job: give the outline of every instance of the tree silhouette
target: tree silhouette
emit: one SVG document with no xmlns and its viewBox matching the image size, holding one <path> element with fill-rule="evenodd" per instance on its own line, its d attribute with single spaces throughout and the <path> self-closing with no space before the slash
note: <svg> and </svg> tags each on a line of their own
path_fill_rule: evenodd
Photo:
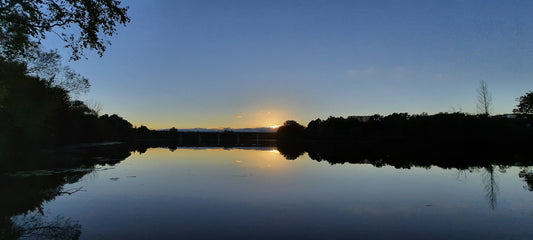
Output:
<svg viewBox="0 0 533 240">
<path fill-rule="evenodd" d="M 151 132 L 146 126 L 142 125 L 136 129 L 137 135 L 138 137 L 143 138 L 148 138 L 151 134 Z"/>
<path fill-rule="evenodd" d="M 284 125 L 280 126 L 277 131 L 277 135 L 278 139 L 297 139 L 302 138 L 305 131 L 305 127 L 293 120 L 289 120 L 284 123 Z"/>
<path fill-rule="evenodd" d="M 518 104 L 516 109 L 513 109 L 513 112 L 518 113 L 533 113 L 533 91 L 531 91 L 525 94 L 525 95 L 518 98 L 517 101 L 519 101 L 519 104 Z"/>
<path fill-rule="evenodd" d="M 488 90 L 488 87 L 486 82 L 482 80 L 478 89 L 477 90 L 478 95 L 477 98 L 478 102 L 477 106 L 478 112 L 485 115 L 489 115 L 492 107 L 492 96 Z"/>
<path fill-rule="evenodd" d="M 87 79 L 69 68 L 62 65 L 61 58 L 57 51 L 46 51 L 41 48 L 41 41 L 50 33 L 54 33 L 72 50 L 71 59 L 77 60 L 84 56 L 84 49 L 95 50 L 101 57 L 108 43 L 106 37 L 114 35 L 118 24 L 126 25 L 130 20 L 127 14 L 128 7 L 121 7 L 121 2 L 116 0 L 2 0 L 0 4 L 0 119 L 0 150 L 11 148 L 23 143 L 34 147 L 86 141 L 121 140 L 133 139 L 132 125 L 116 115 L 98 117 L 98 113 L 79 101 L 71 101 L 71 95 L 87 91 L 90 85 Z"/>
<path fill-rule="evenodd" d="M 121 2 L 116 0 L 71 0 L 67 1 L 59 0 L 6 0 L 0 2 L 0 51 L 9 59 L 22 55 L 35 44 L 40 44 L 40 40 L 45 38 L 47 33 L 55 33 L 72 51 L 71 59 L 76 60 L 81 58 L 84 54 L 84 49 L 93 49 L 101 56 L 106 49 L 106 44 L 110 43 L 103 38 L 115 34 L 117 24 L 125 25 L 131 20 L 127 15 L 128 7 L 120 7 Z M 74 31 L 67 31 L 71 28 L 79 29 L 79 34 Z"/>
<path fill-rule="evenodd" d="M 28 74 L 42 79 L 46 81 L 51 85 L 60 87 L 68 91 L 72 94 L 86 93 L 90 86 L 88 79 L 76 72 L 70 67 L 63 65 L 62 57 L 59 54 L 57 50 L 45 51 L 37 44 L 32 44 L 29 49 L 26 49 L 25 55 L 17 57 L 14 61 L 23 62 L 26 64 Z"/>
<path fill-rule="evenodd" d="M 491 166 L 485 167 L 485 171 L 482 177 L 482 180 L 485 185 L 484 188 L 486 192 L 485 196 L 489 202 L 489 205 L 492 211 L 493 210 L 495 209 L 497 205 L 497 197 L 499 190 L 499 189 L 495 176 L 495 174 L 493 165 L 489 165 Z"/>
<path fill-rule="evenodd" d="M 172 127 L 168 132 L 170 136 L 176 136 L 178 133 L 177 129 L 174 127 Z"/>
<path fill-rule="evenodd" d="M 99 116 L 97 111 L 87 106 L 84 102 L 77 100 L 72 100 L 68 91 L 45 80 L 27 74 L 24 64 L 20 63 L 7 62 L 0 60 L 0 154 L 13 154 L 20 151 L 27 151 L 22 148 L 36 147 L 37 148 L 70 143 L 108 141 L 129 141 L 135 138 L 135 133 L 130 123 L 117 115 L 107 115 Z"/>
</svg>

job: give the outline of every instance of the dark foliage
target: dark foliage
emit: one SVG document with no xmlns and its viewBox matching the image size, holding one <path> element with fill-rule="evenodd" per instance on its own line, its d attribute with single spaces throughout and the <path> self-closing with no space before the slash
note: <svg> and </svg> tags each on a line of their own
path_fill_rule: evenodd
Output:
<svg viewBox="0 0 533 240">
<path fill-rule="evenodd" d="M 516 107 L 518 108 L 514 109 L 513 108 L 513 112 L 518 113 L 533 113 L 533 91 L 531 91 L 520 97 L 516 100 L 520 102 L 519 103 Z"/>
<path fill-rule="evenodd" d="M 73 101 L 66 90 L 61 87 L 52 85 L 49 81 L 28 75 L 23 64 L 0 61 L 0 155 L 15 154 L 19 151 L 18 148 L 26 149 L 30 148 L 35 149 L 46 147 L 52 147 L 65 144 L 85 142 L 114 141 L 132 141 L 135 137 L 135 132 L 129 122 L 116 115 L 109 115 L 98 116 L 96 112 L 80 101 Z"/>
<path fill-rule="evenodd" d="M 305 127 L 293 120 L 287 120 L 283 125 L 279 127 L 277 131 L 277 135 L 278 139 L 283 140 L 292 140 L 302 138 L 304 135 Z"/>
<path fill-rule="evenodd" d="M 441 113 L 433 115 L 409 115 L 405 113 L 395 113 L 384 117 L 377 115 L 367 117 L 365 122 L 355 118 L 330 117 L 326 120 L 317 119 L 310 122 L 302 134 L 301 130 L 292 132 L 282 131 L 283 135 L 278 134 L 278 150 L 289 159 L 294 159 L 306 151 L 311 158 L 319 161 L 326 160 L 332 163 L 338 163 L 351 162 L 356 163 L 369 162 L 377 166 L 385 164 L 401 167 L 419 166 L 426 167 L 433 165 L 444 167 L 464 168 L 468 166 L 486 166 L 498 161 L 507 164 L 512 164 L 517 159 L 494 159 L 503 156 L 525 154 L 529 156 L 533 135 L 533 120 L 530 115 L 522 115 L 514 120 L 503 116 L 471 115 L 460 113 Z M 292 126 L 301 126 L 296 123 L 291 123 Z"/>
<path fill-rule="evenodd" d="M 331 117 L 326 120 L 317 119 L 310 122 L 303 132 L 304 141 L 333 142 L 339 142 L 351 144 L 365 144 L 414 143 L 435 144 L 460 147 L 464 146 L 486 148 L 497 146 L 513 148 L 518 146 L 522 143 L 527 142 L 533 134 L 532 124 L 533 120 L 530 116 L 525 115 L 516 119 L 510 119 L 505 117 L 481 115 L 470 115 L 462 113 L 441 113 L 433 115 L 410 115 L 406 113 L 395 113 L 384 117 L 377 115 L 369 117 L 367 121 L 361 121 L 356 118 Z M 302 134 L 300 129 L 297 133 L 284 131 L 282 136 L 278 130 L 278 138 L 285 139 L 290 137 L 295 138 Z"/>
<path fill-rule="evenodd" d="M 121 7 L 121 2 L 116 0 L 71 0 L 67 1 L 57 0 L 2 0 L 0 4 L 0 49 L 3 55 L 10 58 L 26 54 L 26 50 L 36 43 L 45 38 L 47 33 L 55 33 L 72 51 L 71 59 L 76 60 L 83 56 L 84 49 L 93 49 L 101 56 L 106 49 L 106 44 L 109 44 L 105 37 L 115 35 L 117 24 L 125 25 L 131 20 L 127 15 L 128 7 Z M 74 28 L 80 30 L 76 34 L 67 29 Z"/>
<path fill-rule="evenodd" d="M 52 86 L 58 86 L 66 90 L 71 94 L 79 94 L 88 92 L 90 85 L 89 80 L 69 67 L 64 65 L 62 59 L 57 50 L 47 51 L 43 50 L 39 45 L 35 44 L 25 51 L 25 55 L 14 59 L 14 61 L 25 63 L 27 67 L 28 74 L 45 80 Z"/>
</svg>

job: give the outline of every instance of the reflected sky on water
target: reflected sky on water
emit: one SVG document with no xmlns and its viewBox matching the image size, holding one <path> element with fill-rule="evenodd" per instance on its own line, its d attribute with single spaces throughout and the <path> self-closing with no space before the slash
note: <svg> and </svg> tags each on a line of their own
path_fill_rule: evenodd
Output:
<svg viewBox="0 0 533 240">
<path fill-rule="evenodd" d="M 82 227 L 82 239 L 210 238 L 273 239 L 313 238 L 434 239 L 533 239 L 533 193 L 527 190 L 526 184 L 519 176 L 520 168 L 479 168 L 467 170 L 432 168 L 395 169 L 389 166 L 377 168 L 369 164 L 332 164 L 312 160 L 305 154 L 295 160 L 287 160 L 274 148 L 251 149 L 187 148 L 172 151 L 162 148 L 152 148 L 143 154 L 135 153 L 110 169 L 95 171 L 86 175 L 77 183 L 64 185 L 64 189 L 76 189 L 80 187 L 84 190 L 71 195 L 62 195 L 43 205 L 44 214 L 64 216 L 77 220 Z"/>
</svg>

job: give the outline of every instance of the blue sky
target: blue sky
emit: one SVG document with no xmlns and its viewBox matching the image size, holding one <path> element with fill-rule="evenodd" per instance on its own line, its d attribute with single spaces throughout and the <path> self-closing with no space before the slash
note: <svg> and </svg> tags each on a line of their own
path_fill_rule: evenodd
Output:
<svg viewBox="0 0 533 240">
<path fill-rule="evenodd" d="M 112 44 L 101 59 L 94 53 L 87 54 L 88 60 L 67 63 L 91 80 L 92 90 L 79 98 L 100 102 L 104 113 L 117 113 L 136 125 L 143 124 L 153 128 L 232 127 L 257 127 L 281 124 L 291 118 L 305 125 L 312 119 L 334 116 L 389 114 L 394 112 L 431 113 L 450 111 L 476 112 L 476 90 L 481 80 L 486 81 L 493 96 L 493 113 L 510 113 L 516 104 L 515 99 L 533 88 L 533 1 L 227 1 L 139 1 L 122 1 L 130 7 L 131 23 L 119 29 L 118 34 L 110 38 Z M 53 38 L 48 46 L 55 47 Z"/>
</svg>

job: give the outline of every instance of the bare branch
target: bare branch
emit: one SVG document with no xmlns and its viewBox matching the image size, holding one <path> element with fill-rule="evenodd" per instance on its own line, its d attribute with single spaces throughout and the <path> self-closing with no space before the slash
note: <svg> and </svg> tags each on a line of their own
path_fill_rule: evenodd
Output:
<svg viewBox="0 0 533 240">
<path fill-rule="evenodd" d="M 78 192 L 83 191 L 85 192 L 87 190 L 83 190 L 82 187 L 79 187 L 79 188 L 67 190 L 68 191 L 59 192 L 60 195 L 65 194 L 71 195 Z"/>
<path fill-rule="evenodd" d="M 477 95 L 478 93 L 477 100 L 478 100 L 477 107 L 478 113 L 486 115 L 489 115 L 492 109 L 492 96 L 488 90 L 488 87 L 486 82 L 482 80 L 481 82 L 480 80 L 480 86 L 477 90 Z"/>
</svg>

